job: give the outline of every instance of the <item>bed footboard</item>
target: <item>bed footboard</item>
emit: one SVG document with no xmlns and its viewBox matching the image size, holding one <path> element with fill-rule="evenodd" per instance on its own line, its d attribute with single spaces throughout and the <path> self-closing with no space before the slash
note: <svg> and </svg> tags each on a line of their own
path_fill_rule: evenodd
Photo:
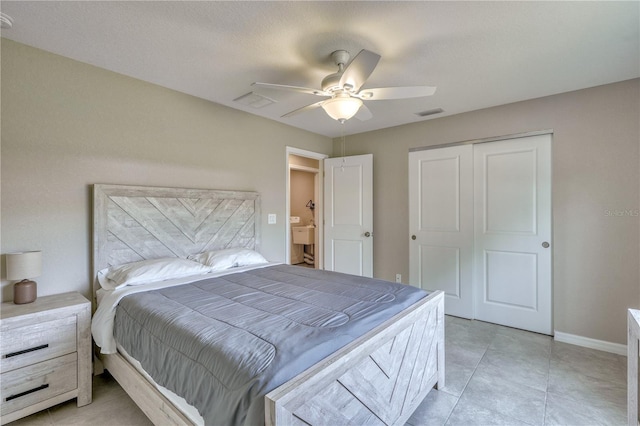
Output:
<svg viewBox="0 0 640 426">
<path fill-rule="evenodd" d="M 444 387 L 444 293 L 437 291 L 340 350 L 265 396 L 265 425 L 326 424 L 368 424 L 403 425 L 434 386 Z"/>
</svg>

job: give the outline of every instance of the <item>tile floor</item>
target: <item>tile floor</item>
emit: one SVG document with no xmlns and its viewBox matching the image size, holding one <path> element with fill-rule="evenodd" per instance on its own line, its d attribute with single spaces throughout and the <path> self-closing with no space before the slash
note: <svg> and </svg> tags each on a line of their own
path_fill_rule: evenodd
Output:
<svg viewBox="0 0 640 426">
<path fill-rule="evenodd" d="M 445 334 L 445 388 L 431 392 L 407 423 L 412 426 L 435 425 L 561 425 L 571 426 L 604 425 L 626 425 L 626 357 L 554 341 L 551 337 L 477 321 L 473 321 L 447 316 Z"/>
<path fill-rule="evenodd" d="M 446 385 L 444 389 L 432 391 L 409 420 L 406 426 L 449 425 L 622 425 L 626 424 L 626 357 L 553 341 L 550 337 L 477 321 L 472 321 L 446 316 Z M 94 377 L 93 404 L 78 409 L 73 400 L 15 422 L 10 425 L 127 425 L 144 426 L 152 424 L 110 376 Z"/>
</svg>

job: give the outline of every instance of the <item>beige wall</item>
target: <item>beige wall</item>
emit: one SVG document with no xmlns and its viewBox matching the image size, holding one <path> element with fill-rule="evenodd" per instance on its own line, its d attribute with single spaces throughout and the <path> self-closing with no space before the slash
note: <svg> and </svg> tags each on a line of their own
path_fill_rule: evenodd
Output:
<svg viewBox="0 0 640 426">
<path fill-rule="evenodd" d="M 640 92 L 640 79 L 476 111 L 347 137 L 346 150 L 348 155 L 370 153 L 374 154 L 374 276 L 392 281 L 396 273 L 402 273 L 404 283 L 408 280 L 409 269 L 408 184 L 408 148 L 447 143 L 547 129 L 553 129 L 553 246 L 554 324 L 557 331 L 622 344 L 626 343 L 626 308 L 640 308 L 639 208 Z M 334 139 L 334 157 L 341 154 L 340 139 Z M 631 211 L 631 215 L 616 216 L 615 212 Z"/>
<path fill-rule="evenodd" d="M 291 216 L 296 216 L 300 217 L 300 226 L 310 224 L 312 220 L 315 221 L 315 211 L 305 206 L 311 200 L 315 201 L 315 173 L 295 170 L 291 170 L 290 179 L 290 206 Z"/>
<path fill-rule="evenodd" d="M 285 206 L 286 163 L 285 149 L 287 145 L 327 154 L 332 150 L 330 139 L 88 65 L 7 40 L 2 38 L 1 75 L 2 144 L 1 149 L 1 252 L 43 249 L 43 274 L 37 279 L 40 295 L 72 291 L 90 295 L 91 263 L 91 207 L 90 184 L 102 183 L 245 190 L 259 191 L 262 195 L 263 228 L 262 251 L 269 260 L 285 261 L 285 229 L 289 228 Z M 12 300 L 11 284 L 3 281 L 2 300 Z M 266 225 L 266 213 L 277 213 L 277 225 Z"/>
<path fill-rule="evenodd" d="M 2 39 L 1 253 L 33 249 L 43 249 L 43 274 L 38 280 L 40 295 L 77 290 L 88 296 L 90 287 L 91 210 L 90 184 L 107 183 L 249 190 L 261 192 L 263 213 L 278 213 L 278 225 L 267 225 L 263 214 L 263 252 L 269 259 L 284 261 L 284 233 L 288 223 L 285 208 L 285 145 L 340 156 L 340 142 L 315 135 L 225 107 Z M 374 153 L 375 276 L 392 280 L 398 272 L 408 279 L 408 211 L 407 164 L 408 148 L 545 129 L 554 129 L 553 156 L 554 280 L 555 328 L 559 331 L 619 343 L 625 343 L 625 308 L 640 307 L 640 229 L 638 216 L 607 216 L 604 212 L 639 208 L 640 79 L 347 137 L 347 154 Z M 3 280 L 2 300 L 11 299 L 11 287 Z"/>
</svg>

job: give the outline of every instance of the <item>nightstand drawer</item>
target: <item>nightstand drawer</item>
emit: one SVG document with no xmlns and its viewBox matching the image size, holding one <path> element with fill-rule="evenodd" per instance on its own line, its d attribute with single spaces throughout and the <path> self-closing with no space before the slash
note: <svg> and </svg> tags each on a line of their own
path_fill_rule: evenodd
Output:
<svg viewBox="0 0 640 426">
<path fill-rule="evenodd" d="M 71 353 L 76 351 L 76 316 L 72 315 L 60 319 L 11 329 L 0 332 L 0 340 L 2 344 L 0 359 L 0 373 L 4 373 L 49 359 Z"/>
<path fill-rule="evenodd" d="M 5 373 L 0 375 L 1 385 L 1 402 L 0 415 L 4 415 L 56 396 L 76 389 L 78 385 L 77 352 L 63 356 Z"/>
</svg>

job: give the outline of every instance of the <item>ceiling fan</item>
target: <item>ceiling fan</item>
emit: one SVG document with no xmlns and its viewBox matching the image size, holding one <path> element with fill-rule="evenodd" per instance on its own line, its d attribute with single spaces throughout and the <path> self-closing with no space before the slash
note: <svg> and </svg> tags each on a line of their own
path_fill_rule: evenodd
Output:
<svg viewBox="0 0 640 426">
<path fill-rule="evenodd" d="M 361 89 L 363 85 L 374 70 L 380 59 L 380 55 L 363 49 L 349 63 L 350 53 L 344 50 L 336 50 L 330 55 L 338 68 L 337 72 L 327 76 L 322 80 L 321 89 L 257 82 L 251 85 L 268 88 L 300 92 L 329 98 L 303 107 L 290 112 L 281 117 L 289 117 L 321 106 L 330 117 L 342 123 L 355 116 L 361 120 L 369 120 L 372 116 L 370 111 L 362 102 L 368 101 L 412 98 L 430 96 L 435 92 L 436 87 L 428 86 L 416 86 Z"/>
</svg>

